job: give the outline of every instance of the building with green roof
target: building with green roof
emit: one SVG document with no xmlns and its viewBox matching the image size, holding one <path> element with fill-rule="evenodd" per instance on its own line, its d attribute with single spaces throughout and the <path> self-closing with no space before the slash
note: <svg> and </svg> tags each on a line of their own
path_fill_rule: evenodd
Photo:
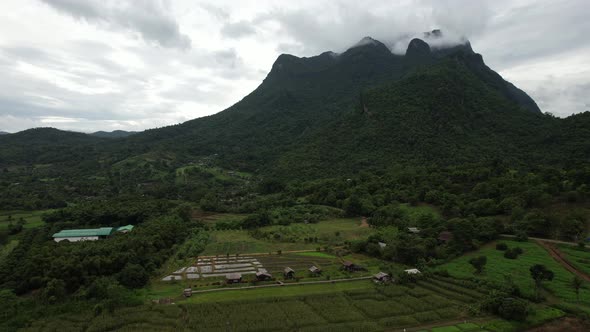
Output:
<svg viewBox="0 0 590 332">
<path fill-rule="evenodd" d="M 57 233 L 53 234 L 54 242 L 60 242 L 64 240 L 68 240 L 69 242 L 88 241 L 93 241 L 110 236 L 114 231 L 114 227 L 100 227 L 102 228 L 90 229 L 81 229 L 63 230 Z"/>
</svg>

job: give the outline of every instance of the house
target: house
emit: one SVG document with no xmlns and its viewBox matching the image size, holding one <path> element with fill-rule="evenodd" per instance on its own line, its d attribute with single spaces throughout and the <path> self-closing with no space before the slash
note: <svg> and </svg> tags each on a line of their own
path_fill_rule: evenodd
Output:
<svg viewBox="0 0 590 332">
<path fill-rule="evenodd" d="M 53 234 L 53 238 L 55 242 L 60 242 L 66 240 L 70 242 L 87 241 L 95 241 L 99 239 L 103 239 L 109 236 L 114 232 L 114 228 L 110 227 L 103 227 L 95 229 L 81 229 L 63 230 L 57 233 Z"/>
<path fill-rule="evenodd" d="M 379 247 L 382 249 L 384 249 L 387 245 L 386 243 L 382 242 L 378 242 Z"/>
<path fill-rule="evenodd" d="M 373 280 L 376 282 L 380 282 L 382 283 L 390 281 L 391 279 L 389 275 L 383 272 L 379 272 L 373 276 Z"/>
<path fill-rule="evenodd" d="M 295 273 L 295 271 L 289 267 L 286 267 L 284 270 L 284 276 L 286 279 L 290 279 L 294 277 Z"/>
<path fill-rule="evenodd" d="M 192 289 L 190 288 L 186 288 L 185 290 L 184 288 L 183 295 L 186 297 L 191 297 L 192 295 Z"/>
<path fill-rule="evenodd" d="M 346 271 L 352 272 L 357 271 L 361 271 L 366 270 L 365 268 L 359 265 L 357 265 L 349 261 L 345 261 L 342 265 L 342 269 Z"/>
<path fill-rule="evenodd" d="M 420 233 L 420 229 L 416 227 L 409 227 L 407 228 L 410 233 L 412 233 L 416 234 Z"/>
<path fill-rule="evenodd" d="M 242 280 L 242 275 L 239 273 L 231 273 L 226 275 L 226 282 L 227 284 L 240 283 Z"/>
<path fill-rule="evenodd" d="M 310 273 L 313 275 L 320 275 L 322 271 L 318 267 L 314 266 L 311 266 L 309 269 Z"/>
<path fill-rule="evenodd" d="M 444 232 L 439 233 L 438 240 L 443 243 L 446 243 L 453 239 L 453 235 L 451 232 L 447 231 L 442 231 Z"/>
<path fill-rule="evenodd" d="M 256 277 L 258 281 L 267 281 L 272 279 L 272 275 L 270 273 L 262 271 L 258 271 L 257 273 L 256 271 Z"/>
<path fill-rule="evenodd" d="M 418 269 L 414 268 L 412 269 L 408 269 L 403 271 L 406 272 L 408 274 L 419 274 L 421 273 Z"/>
<path fill-rule="evenodd" d="M 129 225 L 117 227 L 115 230 L 116 232 L 123 233 L 127 233 L 132 231 L 134 227 L 134 226 L 129 224 Z"/>
</svg>

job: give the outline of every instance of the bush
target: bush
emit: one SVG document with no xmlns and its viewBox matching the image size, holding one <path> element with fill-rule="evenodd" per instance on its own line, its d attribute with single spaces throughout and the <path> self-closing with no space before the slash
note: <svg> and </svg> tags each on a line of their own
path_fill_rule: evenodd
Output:
<svg viewBox="0 0 590 332">
<path fill-rule="evenodd" d="M 514 249 L 509 249 L 504 252 L 504 257 L 510 259 L 517 259 L 519 254 L 522 253 L 522 249 L 518 248 L 512 248 Z"/>
<path fill-rule="evenodd" d="M 508 247 L 506 243 L 497 243 L 496 246 L 496 250 L 502 251 L 506 251 L 508 248 Z"/>
</svg>

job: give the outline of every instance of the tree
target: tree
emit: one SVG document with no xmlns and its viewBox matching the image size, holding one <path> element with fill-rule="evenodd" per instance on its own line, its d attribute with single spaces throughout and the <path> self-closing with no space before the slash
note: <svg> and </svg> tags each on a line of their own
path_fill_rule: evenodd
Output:
<svg viewBox="0 0 590 332">
<path fill-rule="evenodd" d="M 554 278 L 554 273 L 543 265 L 539 264 L 538 264 L 531 266 L 530 271 L 531 277 L 532 277 L 535 283 L 535 289 L 537 297 L 538 299 L 539 297 L 539 290 L 542 285 L 542 282 L 546 280 L 550 281 Z"/>
<path fill-rule="evenodd" d="M 121 271 L 118 278 L 120 283 L 124 286 L 131 288 L 139 288 L 143 286 L 148 282 L 149 276 L 148 274 L 142 266 L 137 264 L 128 263 Z"/>
<path fill-rule="evenodd" d="M 573 276 L 575 277 L 572 280 L 572 287 L 574 288 L 576 295 L 578 302 L 579 300 L 579 291 L 584 281 L 577 276 Z"/>
<path fill-rule="evenodd" d="M 476 272 L 477 274 L 481 274 L 487 262 L 487 257 L 485 256 L 478 256 L 480 257 L 475 257 L 470 259 L 469 262 L 476 270 Z"/>
</svg>

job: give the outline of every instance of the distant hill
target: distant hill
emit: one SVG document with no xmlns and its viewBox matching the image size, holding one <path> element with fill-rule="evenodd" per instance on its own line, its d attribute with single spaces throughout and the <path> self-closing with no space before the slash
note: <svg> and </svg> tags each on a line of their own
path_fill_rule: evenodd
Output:
<svg viewBox="0 0 590 332">
<path fill-rule="evenodd" d="M 6 135 L 11 133 L 9 133 L 4 131 L 0 131 L 0 135 Z"/>
<path fill-rule="evenodd" d="M 60 130 L 53 128 L 35 128 L 8 135 L 4 135 L 0 136 L 0 165 L 31 163 L 57 163 L 61 162 L 65 163 L 74 164 L 80 160 L 88 160 L 88 156 L 95 150 L 90 147 L 97 143 L 104 141 L 105 139 L 81 133 Z"/>
<path fill-rule="evenodd" d="M 98 137 L 107 138 L 121 138 L 136 134 L 138 132 L 132 131 L 115 130 L 115 131 L 108 132 L 104 131 L 99 131 L 89 134 L 89 135 Z"/>
</svg>

